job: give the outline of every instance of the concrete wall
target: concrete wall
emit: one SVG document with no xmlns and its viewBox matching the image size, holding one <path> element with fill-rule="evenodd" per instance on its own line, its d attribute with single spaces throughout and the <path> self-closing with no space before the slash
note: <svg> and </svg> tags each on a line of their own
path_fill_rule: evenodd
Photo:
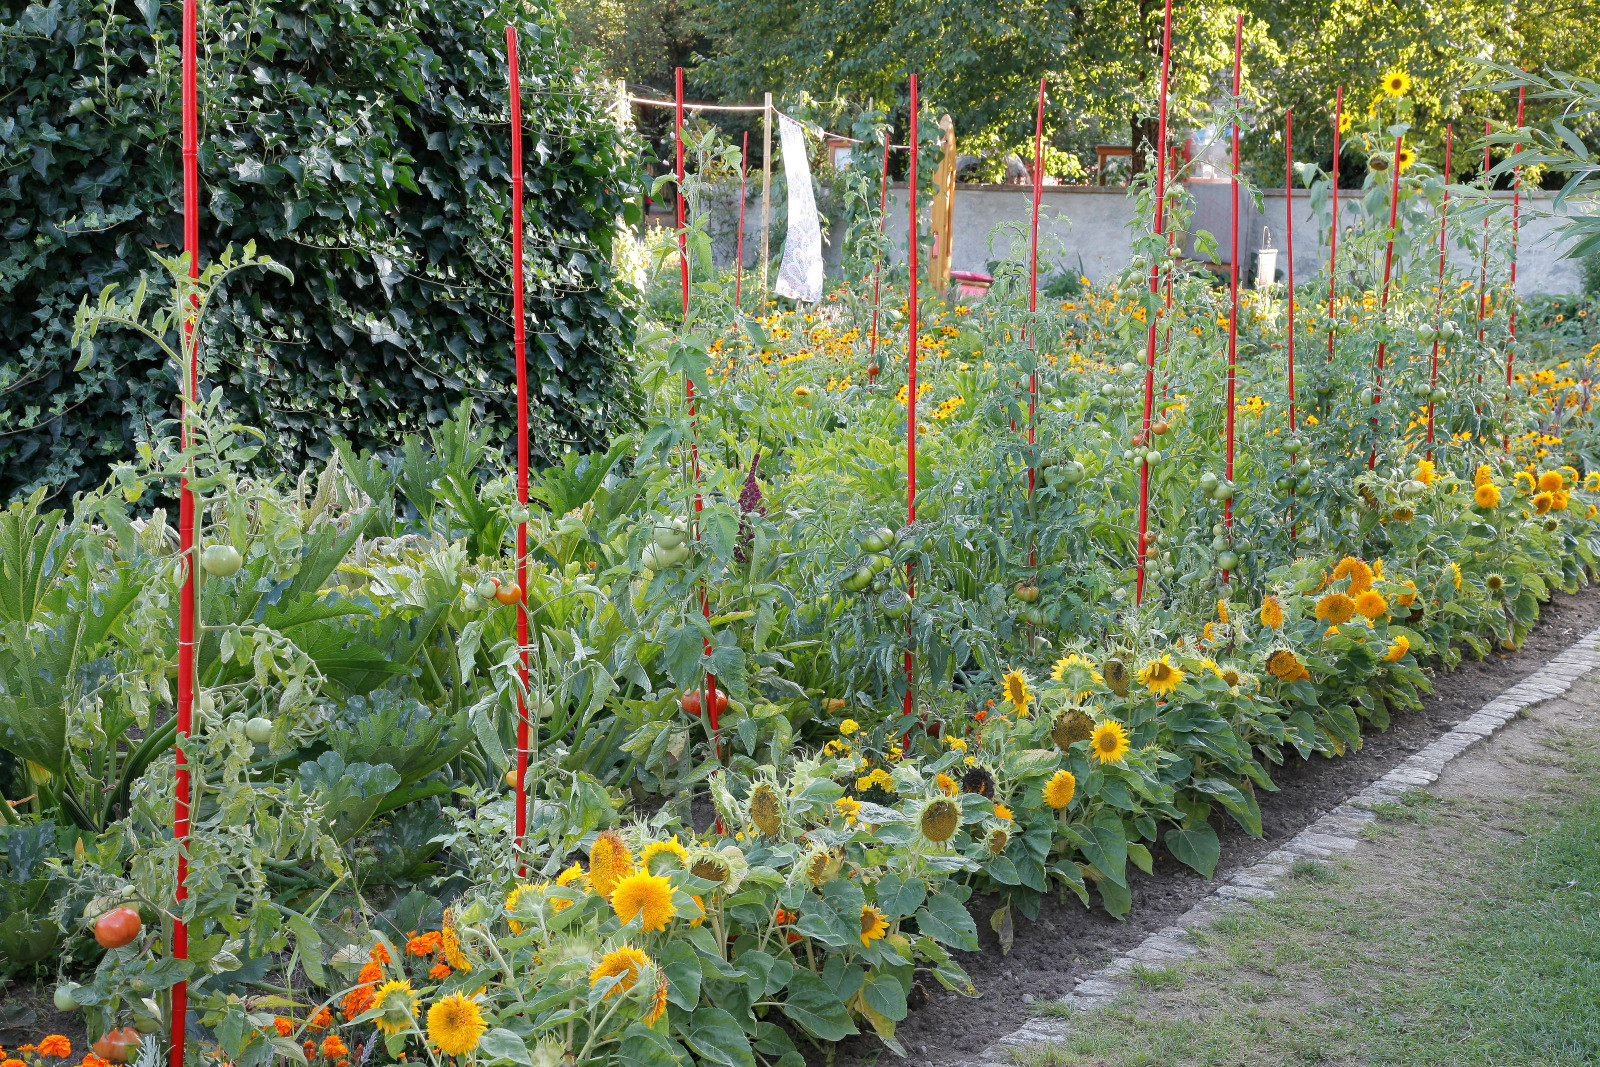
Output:
<svg viewBox="0 0 1600 1067">
<path fill-rule="evenodd" d="M 1042 190 L 1039 234 L 1041 267 L 1063 265 L 1098 282 L 1121 271 L 1131 256 L 1133 202 L 1124 187 L 1048 186 Z M 1026 257 L 1032 190 L 1027 186 L 958 184 L 955 196 L 952 269 L 984 272 L 991 261 Z M 1525 196 L 1519 243 L 1517 291 L 1524 296 L 1536 293 L 1568 294 L 1582 291 L 1580 264 L 1561 257 L 1552 219 L 1530 217 L 1530 208 L 1549 207 L 1549 196 Z M 1261 211 L 1256 209 L 1247 195 L 1241 195 L 1240 258 L 1242 275 L 1249 279 L 1265 226 L 1278 253 L 1279 271 L 1286 266 L 1286 194 L 1281 188 L 1264 192 Z M 1217 238 L 1220 259 L 1228 262 L 1231 185 L 1226 181 L 1195 181 L 1187 184 L 1196 204 L 1189 231 L 1207 230 Z M 1325 261 L 1328 253 L 1324 235 L 1313 216 L 1307 190 L 1296 190 L 1293 196 L 1294 254 L 1298 277 L 1311 277 Z M 732 265 L 737 219 L 737 188 L 712 199 L 714 248 L 719 264 Z M 888 228 L 894 261 L 904 261 L 907 236 L 907 192 L 903 182 L 890 188 Z M 745 265 L 753 266 L 759 253 L 760 215 L 759 188 L 753 185 L 746 210 Z M 1463 269 L 1473 268 L 1478 260 L 1472 248 L 1450 247 L 1449 261 Z M 774 204 L 774 257 L 782 250 L 777 217 L 784 208 Z M 824 258 L 830 268 L 837 267 L 839 250 L 827 244 Z M 1509 226 L 1508 210 L 1492 225 Z M 1193 253 L 1193 239 L 1184 240 L 1185 253 Z M 1496 199 L 1510 201 L 1510 193 L 1495 193 Z M 923 205 L 924 233 L 928 209 Z"/>
</svg>

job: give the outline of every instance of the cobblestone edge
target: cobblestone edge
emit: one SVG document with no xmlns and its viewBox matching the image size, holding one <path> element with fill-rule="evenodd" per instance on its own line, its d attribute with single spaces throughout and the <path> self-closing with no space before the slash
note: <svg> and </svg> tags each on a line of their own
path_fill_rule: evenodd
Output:
<svg viewBox="0 0 1600 1067">
<path fill-rule="evenodd" d="M 1446 765 L 1467 749 L 1488 738 L 1526 707 L 1565 695 L 1580 677 L 1600 667 L 1600 629 L 1595 629 L 1548 662 L 1542 670 L 1507 689 L 1456 726 L 1294 836 L 1279 849 L 1252 864 L 1235 869 L 1210 894 L 1177 919 L 1176 925 L 1161 929 L 1082 980 L 1056 1003 L 1083 1011 L 1105 1006 L 1130 988 L 1129 976 L 1136 966 L 1163 967 L 1194 955 L 1198 949 L 1186 938 L 1187 930 L 1208 924 L 1241 904 L 1275 897 L 1273 886 L 1300 858 L 1319 862 L 1361 844 L 1360 833 L 1375 818 L 1372 809 L 1436 781 Z M 1062 1041 L 1072 1033 L 1076 1022 L 1070 1018 L 1038 1016 L 985 1049 L 978 1059 L 960 1067 L 981 1067 L 1014 1062 L 1013 1052 L 1034 1046 Z"/>
</svg>

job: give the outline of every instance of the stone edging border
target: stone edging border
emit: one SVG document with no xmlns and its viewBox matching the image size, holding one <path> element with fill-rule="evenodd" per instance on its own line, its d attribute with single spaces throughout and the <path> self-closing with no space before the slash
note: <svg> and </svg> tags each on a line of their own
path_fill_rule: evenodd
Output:
<svg viewBox="0 0 1600 1067">
<path fill-rule="evenodd" d="M 1196 954 L 1197 949 L 1184 938 L 1187 930 L 1208 924 L 1240 904 L 1275 897 L 1273 886 L 1298 859 L 1318 861 L 1358 846 L 1360 832 L 1375 819 L 1374 808 L 1436 781 L 1446 764 L 1473 745 L 1489 737 L 1526 707 L 1564 695 L 1578 678 L 1600 667 L 1600 629 L 1593 630 L 1551 660 L 1536 674 L 1508 688 L 1474 714 L 1314 822 L 1259 862 L 1234 870 L 1221 885 L 1177 919 L 1175 926 L 1163 928 L 1082 980 L 1056 1003 L 1083 1011 L 1105 1006 L 1129 988 L 1127 977 L 1138 965 L 1162 967 Z M 1075 1027 L 1072 1019 L 1038 1016 L 985 1049 L 970 1067 L 1014 1062 L 1013 1052 L 1067 1038 Z"/>
</svg>

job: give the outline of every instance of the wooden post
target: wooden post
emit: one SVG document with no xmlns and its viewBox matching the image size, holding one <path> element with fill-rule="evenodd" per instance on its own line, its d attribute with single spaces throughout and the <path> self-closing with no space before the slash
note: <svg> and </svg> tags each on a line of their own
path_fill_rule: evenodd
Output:
<svg viewBox="0 0 1600 1067">
<path fill-rule="evenodd" d="M 772 93 L 765 93 L 763 118 L 764 130 L 763 182 L 762 189 L 761 281 L 762 305 L 756 309 L 758 315 L 762 313 L 768 288 L 768 273 L 770 257 L 770 195 L 772 168 Z"/>
</svg>

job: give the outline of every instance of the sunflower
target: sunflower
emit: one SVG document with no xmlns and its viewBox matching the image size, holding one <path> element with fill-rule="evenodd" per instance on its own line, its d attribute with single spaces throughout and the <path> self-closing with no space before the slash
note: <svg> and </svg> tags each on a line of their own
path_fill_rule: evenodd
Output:
<svg viewBox="0 0 1600 1067">
<path fill-rule="evenodd" d="M 1491 509 L 1499 505 L 1501 498 L 1500 490 L 1491 482 L 1485 482 L 1477 486 L 1474 492 L 1474 501 L 1477 506 L 1483 509 Z"/>
<path fill-rule="evenodd" d="M 1584 487 L 1585 491 L 1600 491 L 1600 472 L 1591 472 L 1584 478 Z"/>
<path fill-rule="evenodd" d="M 706 912 L 703 898 L 697 894 L 691 894 L 691 898 L 697 907 L 697 914 L 690 921 L 691 928 L 696 928 L 700 926 L 706 917 Z"/>
<path fill-rule="evenodd" d="M 883 938 L 888 933 L 888 923 L 885 914 L 871 905 L 864 905 L 861 910 L 860 921 L 860 938 L 864 947 L 869 945 L 871 941 Z"/>
<path fill-rule="evenodd" d="M 627 845 L 615 830 L 607 830 L 599 835 L 591 846 L 589 854 L 590 864 L 589 875 L 591 884 L 595 891 L 604 897 L 609 897 L 620 880 L 633 871 L 633 858 Z"/>
<path fill-rule="evenodd" d="M 619 981 L 601 999 L 607 999 L 619 990 L 625 993 L 636 983 L 642 973 L 651 963 L 649 956 L 640 950 L 627 945 L 604 955 L 601 961 L 590 971 L 589 982 L 591 990 L 603 979 L 617 977 Z"/>
<path fill-rule="evenodd" d="M 1066 807 L 1071 801 L 1075 793 L 1076 783 L 1075 776 L 1068 770 L 1058 770 L 1045 786 L 1044 799 L 1051 808 L 1058 810 Z"/>
<path fill-rule="evenodd" d="M 1389 167 L 1390 160 L 1388 155 L 1384 153 L 1374 153 L 1368 157 L 1368 167 L 1371 172 L 1376 173 L 1381 173 L 1387 171 Z"/>
<path fill-rule="evenodd" d="M 373 1006 L 381 1010 L 381 1014 L 375 1018 L 374 1023 L 379 1030 L 390 1035 L 399 1034 L 411 1024 L 418 1007 L 418 998 L 407 980 L 385 982 L 375 990 Z"/>
<path fill-rule="evenodd" d="M 977 795 L 989 799 L 994 798 L 995 783 L 992 774 L 982 766 L 971 766 L 961 777 L 960 784 L 963 792 Z"/>
<path fill-rule="evenodd" d="M 1436 467 L 1431 460 L 1424 458 L 1417 465 L 1413 472 L 1412 476 L 1415 480 L 1431 486 L 1436 478 Z"/>
<path fill-rule="evenodd" d="M 1569 505 L 1569 494 L 1565 491 L 1557 491 L 1552 494 L 1552 510 L 1561 511 L 1566 510 Z"/>
<path fill-rule="evenodd" d="M 1099 683 L 1104 680 L 1091 661 L 1075 653 L 1061 657 L 1053 664 L 1050 674 L 1051 679 L 1058 682 L 1066 681 L 1070 671 L 1075 680 L 1086 677 L 1093 683 Z M 1085 688 L 1076 694 L 1079 700 L 1086 699 L 1091 691 Z"/>
<path fill-rule="evenodd" d="M 1355 601 L 1347 594 L 1336 592 L 1327 593 L 1317 601 L 1315 608 L 1315 616 L 1334 625 L 1339 625 L 1349 621 L 1355 610 Z"/>
<path fill-rule="evenodd" d="M 1493 481 L 1493 472 L 1487 463 L 1480 463 L 1476 469 L 1474 475 L 1473 483 L 1475 487 L 1480 486 Z"/>
<path fill-rule="evenodd" d="M 568 887 L 585 882 L 585 874 L 579 863 L 574 863 L 559 874 L 554 882 L 557 887 Z M 573 901 L 556 897 L 550 900 L 552 912 L 559 912 L 570 906 Z"/>
<path fill-rule="evenodd" d="M 504 910 L 508 915 L 515 910 L 519 902 L 525 894 L 537 890 L 536 886 L 526 883 L 522 883 L 514 887 L 506 897 L 504 901 Z M 514 919 L 508 918 L 508 927 L 514 935 L 522 932 L 523 924 Z"/>
<path fill-rule="evenodd" d="M 1282 649 L 1272 652 L 1266 662 L 1266 671 L 1285 682 L 1309 680 L 1309 672 L 1294 652 L 1287 649 Z"/>
<path fill-rule="evenodd" d="M 1555 500 L 1554 494 L 1547 491 L 1537 493 L 1532 499 L 1532 502 L 1536 513 L 1542 515 L 1550 511 L 1554 504 Z"/>
<path fill-rule="evenodd" d="M 1404 634 L 1396 636 L 1395 640 L 1384 654 L 1383 659 L 1388 662 L 1396 662 L 1405 656 L 1410 647 L 1408 638 Z"/>
<path fill-rule="evenodd" d="M 1245 676 L 1235 667 L 1231 665 L 1218 668 L 1216 672 L 1218 676 L 1227 685 L 1231 688 L 1239 685 Z"/>
<path fill-rule="evenodd" d="M 935 843 L 943 843 L 953 837 L 960 824 L 961 818 L 961 809 L 953 800 L 941 797 L 931 801 L 923 808 L 920 820 L 921 830 L 926 838 Z"/>
<path fill-rule="evenodd" d="M 1268 595 L 1263 600 L 1259 614 L 1262 625 L 1274 630 L 1282 628 L 1284 622 L 1284 612 L 1280 602 L 1276 596 Z"/>
<path fill-rule="evenodd" d="M 1399 98 L 1407 95 L 1411 87 L 1411 79 L 1405 71 L 1397 67 L 1387 72 L 1383 77 L 1381 84 L 1382 91 L 1391 98 Z"/>
<path fill-rule="evenodd" d="M 1013 812 L 1009 807 L 1001 803 L 994 803 L 993 808 L 995 817 L 1003 821 L 1011 821 L 1013 818 Z"/>
<path fill-rule="evenodd" d="M 988 835 L 985 842 L 985 847 L 989 854 L 997 856 L 1004 851 L 1010 837 L 1009 833 L 1005 829 L 995 828 Z"/>
<path fill-rule="evenodd" d="M 1547 470 L 1538 476 L 1537 485 L 1540 490 L 1553 493 L 1562 490 L 1565 486 L 1565 481 L 1561 472 L 1557 470 Z"/>
<path fill-rule="evenodd" d="M 1114 720 L 1105 720 L 1097 725 L 1091 740 L 1093 753 L 1100 763 L 1104 764 L 1121 761 L 1130 747 L 1125 729 L 1122 724 Z"/>
<path fill-rule="evenodd" d="M 1380 594 L 1374 590 L 1369 590 L 1356 597 L 1354 604 L 1355 610 L 1366 619 L 1373 620 L 1386 612 L 1388 607 L 1386 599 Z"/>
<path fill-rule="evenodd" d="M 1226 625 L 1230 623 L 1230 618 L 1228 602 L 1222 599 L 1218 599 L 1216 603 L 1216 608 L 1218 619 L 1222 624 Z"/>
<path fill-rule="evenodd" d="M 639 861 L 640 868 L 649 869 L 652 861 L 657 855 L 668 854 L 676 856 L 681 866 L 687 866 L 688 860 L 688 851 L 677 839 L 675 835 L 665 840 L 648 842 L 642 849 Z"/>
<path fill-rule="evenodd" d="M 1091 717 L 1081 708 L 1071 708 L 1057 716 L 1052 726 L 1051 735 L 1052 740 L 1057 747 L 1064 751 L 1077 741 L 1089 740 L 1092 735 L 1094 723 Z"/>
<path fill-rule="evenodd" d="M 1518 494 L 1535 492 L 1536 487 L 1535 479 L 1531 472 L 1524 470 L 1516 471 L 1513 480 Z"/>
<path fill-rule="evenodd" d="M 1341 112 L 1338 117 L 1337 124 L 1338 132 L 1342 134 L 1348 132 L 1353 122 L 1353 116 L 1349 113 Z"/>
<path fill-rule="evenodd" d="M 1417 593 L 1417 587 L 1414 580 L 1408 579 L 1402 584 L 1408 589 L 1412 591 L 1406 593 L 1396 594 L 1395 599 L 1396 604 L 1403 607 L 1409 607 L 1413 605 L 1416 599 Z"/>
<path fill-rule="evenodd" d="M 813 888 L 820 889 L 838 874 L 843 862 L 843 853 L 841 849 L 814 848 L 803 861 L 803 869 L 806 878 Z"/>
<path fill-rule="evenodd" d="M 1347 591 L 1352 597 L 1371 587 L 1373 575 L 1371 568 L 1358 557 L 1346 556 L 1337 563 L 1331 575 L 1333 581 L 1350 580 Z"/>
<path fill-rule="evenodd" d="M 749 813 L 751 821 L 762 834 L 770 836 L 778 834 L 782 827 L 782 810 L 780 798 L 776 789 L 771 783 L 763 781 L 751 793 L 749 804 Z"/>
<path fill-rule="evenodd" d="M 1019 670 L 1010 670 L 1003 675 L 1003 681 L 1006 698 L 1012 704 L 1019 718 L 1028 715 L 1031 697 L 1025 676 Z"/>
<path fill-rule="evenodd" d="M 444 913 L 441 934 L 441 951 L 449 965 L 457 971 L 469 971 L 473 967 L 462 950 L 459 936 L 455 927 L 453 912 L 448 908 Z"/>
<path fill-rule="evenodd" d="M 1408 147 L 1403 146 L 1395 156 L 1396 164 L 1399 172 L 1403 173 L 1416 161 L 1416 154 L 1414 150 Z"/>
<path fill-rule="evenodd" d="M 1120 658 L 1113 657 L 1107 659 L 1102 665 L 1101 671 L 1106 685 L 1118 696 L 1126 696 L 1129 690 L 1131 682 L 1130 676 L 1126 666 Z"/>
<path fill-rule="evenodd" d="M 668 1000 L 668 982 L 664 970 L 659 972 L 656 987 L 651 999 L 651 1006 L 644 1019 L 644 1025 L 651 1026 L 665 1013 Z"/>
<path fill-rule="evenodd" d="M 1164 697 L 1175 689 L 1185 676 L 1183 669 L 1172 664 L 1168 656 L 1164 656 L 1152 661 L 1137 673 L 1137 680 L 1157 697 Z"/>
<path fill-rule="evenodd" d="M 637 871 L 623 877 L 617 884 L 611 896 L 612 907 L 623 924 L 631 923 L 636 916 L 641 917 L 641 928 L 647 932 L 658 932 L 665 929 L 667 922 L 677 915 L 677 911 L 672 901 L 672 888 L 667 879 L 644 871 Z"/>
<path fill-rule="evenodd" d="M 938 772 L 935 778 L 935 784 L 942 794 L 949 796 L 955 796 L 959 791 L 959 787 L 956 781 L 943 772 Z"/>
<path fill-rule="evenodd" d="M 1461 569 L 1458 563 L 1452 562 L 1447 566 L 1447 571 L 1451 577 L 1454 589 L 1459 590 L 1463 583 L 1463 579 Z"/>
<path fill-rule="evenodd" d="M 1485 579 L 1485 585 L 1488 590 L 1492 592 L 1499 592 L 1504 586 L 1504 577 L 1498 573 L 1489 573 Z"/>
<path fill-rule="evenodd" d="M 437 1002 L 429 1009 L 427 1017 L 427 1039 L 448 1056 L 461 1056 L 475 1050 L 486 1027 L 481 1011 L 474 1001 L 458 993 L 448 996 Z"/>
<path fill-rule="evenodd" d="M 846 823 L 852 825 L 856 822 L 861 806 L 861 802 L 851 797 L 842 797 L 834 802 L 835 808 L 844 816 Z"/>
</svg>

